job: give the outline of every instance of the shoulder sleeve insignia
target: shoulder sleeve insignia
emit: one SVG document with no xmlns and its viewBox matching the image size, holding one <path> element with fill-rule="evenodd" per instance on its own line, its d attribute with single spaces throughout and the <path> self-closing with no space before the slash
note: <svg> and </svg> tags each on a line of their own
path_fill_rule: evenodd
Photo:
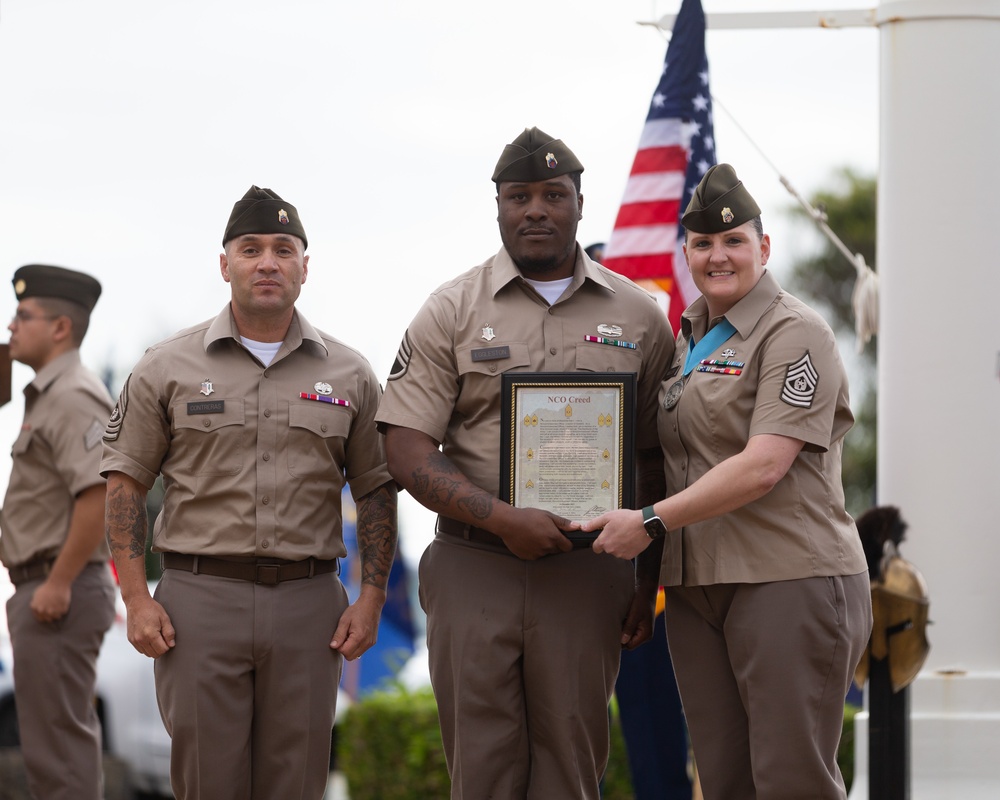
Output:
<svg viewBox="0 0 1000 800">
<path fill-rule="evenodd" d="M 814 398 L 819 376 L 812 363 L 808 351 L 797 361 L 788 367 L 781 395 L 783 401 L 793 406 L 804 408 L 810 408 Z"/>
<path fill-rule="evenodd" d="M 412 349 L 407 330 L 404 335 L 397 353 L 395 360 L 388 377 L 388 381 L 396 380 L 404 376 L 408 370 L 409 363 L 412 353 Z"/>
<path fill-rule="evenodd" d="M 104 441 L 109 442 L 113 442 L 118 439 L 126 410 L 127 410 L 130 375 L 126 380 L 121 391 L 119 398 L 113 410 L 103 436 Z"/>
</svg>

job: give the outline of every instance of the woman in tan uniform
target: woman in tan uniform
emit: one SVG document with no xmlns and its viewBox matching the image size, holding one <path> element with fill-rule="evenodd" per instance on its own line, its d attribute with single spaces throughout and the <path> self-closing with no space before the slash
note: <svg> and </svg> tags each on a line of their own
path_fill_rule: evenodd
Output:
<svg viewBox="0 0 1000 800">
<path fill-rule="evenodd" d="M 865 559 L 853 520 L 845 511 L 841 472 L 842 439 L 853 422 L 845 373 L 831 328 L 816 312 L 783 291 L 767 269 L 771 239 L 763 233 L 758 206 L 728 164 L 708 170 L 682 219 L 688 268 L 702 295 L 684 313 L 673 364 L 661 389 L 657 425 L 666 460 L 667 498 L 639 511 L 615 511 L 584 524 L 584 530 L 604 528 L 593 549 L 630 559 L 659 537 L 665 537 L 660 580 L 666 588 L 667 635 L 706 800 L 844 798 L 846 793 L 836 760 L 845 696 L 871 629 L 870 593 Z"/>
</svg>

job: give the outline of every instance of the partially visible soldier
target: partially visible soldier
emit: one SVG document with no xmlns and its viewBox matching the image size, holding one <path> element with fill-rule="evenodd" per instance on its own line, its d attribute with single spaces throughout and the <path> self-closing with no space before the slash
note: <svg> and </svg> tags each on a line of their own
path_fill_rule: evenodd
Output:
<svg viewBox="0 0 1000 800">
<path fill-rule="evenodd" d="M 26 387 L 24 421 L 11 453 L 13 461 L 0 521 L 0 556 L 16 589 L 6 606 L 14 660 L 15 695 L 22 748 L 30 791 L 37 800 L 97 800 L 103 797 L 100 724 L 94 705 L 97 657 L 105 634 L 114 618 L 114 586 L 108 564 L 110 555 L 104 539 L 105 480 L 99 474 L 102 436 L 114 402 L 101 381 L 81 364 L 79 349 L 101 290 L 100 282 L 86 274 L 54 266 L 26 265 L 15 271 L 13 285 L 19 304 L 10 325 L 10 357 L 34 369 L 36 378 Z"/>
</svg>

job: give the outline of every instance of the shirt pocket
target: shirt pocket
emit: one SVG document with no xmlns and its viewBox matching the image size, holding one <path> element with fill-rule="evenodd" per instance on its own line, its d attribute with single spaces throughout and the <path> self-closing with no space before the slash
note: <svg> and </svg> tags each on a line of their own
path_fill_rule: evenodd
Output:
<svg viewBox="0 0 1000 800">
<path fill-rule="evenodd" d="M 348 407 L 315 402 L 289 405 L 289 423 L 287 457 L 289 474 L 298 477 L 318 477 L 329 476 L 333 470 L 341 470 L 344 462 L 346 441 L 352 424 L 352 416 Z"/>
<path fill-rule="evenodd" d="M 172 435 L 174 440 L 171 449 L 175 449 L 179 457 L 194 465 L 193 474 L 200 476 L 236 475 L 243 469 L 244 457 L 245 412 L 243 400 L 238 398 L 222 398 L 223 409 L 217 413 L 189 413 L 187 402 L 175 404 L 172 415 L 173 423 Z"/>
<path fill-rule="evenodd" d="M 577 345 L 576 356 L 576 371 L 603 372 L 639 373 L 641 365 L 641 356 L 637 349 L 628 348 L 592 343 Z"/>
<path fill-rule="evenodd" d="M 29 450 L 34 432 L 31 428 L 21 430 L 12 447 L 12 456 L 17 456 L 25 454 Z"/>
<path fill-rule="evenodd" d="M 526 343 L 511 343 L 500 346 L 509 348 L 509 357 L 478 361 L 473 360 L 473 353 L 482 347 L 468 347 L 456 351 L 455 356 L 460 386 L 454 409 L 456 414 L 469 420 L 478 420 L 494 416 L 500 404 L 500 384 L 496 382 L 504 373 L 512 370 L 529 368 L 531 364 L 529 348 Z"/>
</svg>

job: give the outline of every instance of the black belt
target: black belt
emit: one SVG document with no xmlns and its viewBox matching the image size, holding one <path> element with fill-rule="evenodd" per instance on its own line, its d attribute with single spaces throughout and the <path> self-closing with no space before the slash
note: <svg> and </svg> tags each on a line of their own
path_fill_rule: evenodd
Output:
<svg viewBox="0 0 1000 800">
<path fill-rule="evenodd" d="M 257 559 L 231 560 L 222 558 L 175 553 L 161 553 L 161 564 L 164 569 L 175 569 L 200 574 L 244 580 L 266 585 L 273 585 L 286 581 L 313 577 L 315 575 L 331 573 L 339 570 L 339 559 L 323 560 L 312 558 L 299 561 L 286 561 L 279 559 Z"/>
<path fill-rule="evenodd" d="M 435 530 L 439 533 L 473 542 L 487 545 L 508 550 L 502 538 L 484 529 L 473 526 L 442 516 L 438 516 Z M 581 549 L 590 548 L 593 541 L 596 537 L 596 533 L 585 534 L 577 531 L 567 535 L 575 549 Z"/>
<path fill-rule="evenodd" d="M 26 582 L 47 576 L 51 571 L 52 566 L 56 560 L 53 556 L 48 558 L 37 558 L 24 563 L 20 565 L 7 568 L 12 585 L 17 586 Z"/>
<path fill-rule="evenodd" d="M 440 515 L 437 519 L 436 530 L 439 533 L 477 543 L 489 545 L 507 550 L 502 538 L 484 529 L 472 526 Z"/>
</svg>

